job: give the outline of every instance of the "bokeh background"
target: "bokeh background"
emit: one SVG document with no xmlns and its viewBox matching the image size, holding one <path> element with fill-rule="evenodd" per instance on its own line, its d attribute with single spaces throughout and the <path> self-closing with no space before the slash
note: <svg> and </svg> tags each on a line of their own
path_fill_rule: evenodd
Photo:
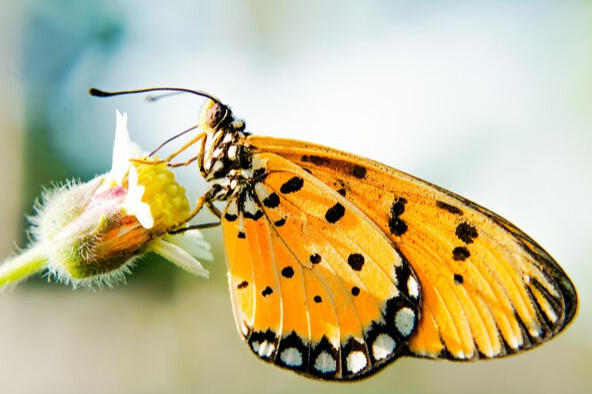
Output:
<svg viewBox="0 0 592 394">
<path fill-rule="evenodd" d="M 196 122 L 199 100 L 182 95 L 150 104 L 140 96 L 104 100 L 87 96 L 89 86 L 112 90 L 169 85 L 208 90 L 232 105 L 236 114 L 245 118 L 249 129 L 260 134 L 308 140 L 370 157 L 450 189 L 500 213 L 538 240 L 566 268 L 582 296 L 578 319 L 563 335 L 537 350 L 509 359 L 469 364 L 403 359 L 368 381 L 344 385 L 313 382 L 258 361 L 236 335 L 227 291 L 220 228 L 204 231 L 215 250 L 216 261 L 206 264 L 213 274 L 210 281 L 192 277 L 153 257 L 143 259 L 125 286 L 99 291 L 73 290 L 40 277 L 0 296 L 0 392 L 5 393 L 315 393 L 519 393 L 588 393 L 592 386 L 592 291 L 592 236 L 592 1 L 567 0 L 464 1 L 346 0 L 267 1 L 263 0 L 170 0 L 166 2 L 79 0 L 5 0 L 0 3 L 0 259 L 26 245 L 26 216 L 43 187 L 71 178 L 88 179 L 109 169 L 116 108 L 129 113 L 131 135 L 147 150 Z M 205 186 L 195 169 L 179 172 L 194 198 Z"/>
</svg>

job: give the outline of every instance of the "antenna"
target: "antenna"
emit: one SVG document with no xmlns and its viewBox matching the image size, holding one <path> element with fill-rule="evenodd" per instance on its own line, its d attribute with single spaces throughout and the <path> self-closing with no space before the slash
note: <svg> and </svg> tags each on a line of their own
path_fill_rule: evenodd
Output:
<svg viewBox="0 0 592 394">
<path fill-rule="evenodd" d="M 145 93 L 158 91 L 162 91 L 182 93 L 190 93 L 199 96 L 203 97 L 208 98 L 219 104 L 222 104 L 220 100 L 216 97 L 206 92 L 201 91 L 182 88 L 168 87 L 158 87 L 154 88 L 143 89 L 133 90 L 120 91 L 112 92 L 108 92 L 104 91 L 94 88 L 89 89 L 89 94 L 93 96 L 102 98 L 106 97 L 110 97 L 122 95 L 135 94 Z"/>
</svg>

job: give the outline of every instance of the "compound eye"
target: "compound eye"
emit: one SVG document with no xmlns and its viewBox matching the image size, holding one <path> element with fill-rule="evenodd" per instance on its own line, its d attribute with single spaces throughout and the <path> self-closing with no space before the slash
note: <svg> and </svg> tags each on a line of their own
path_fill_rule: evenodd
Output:
<svg viewBox="0 0 592 394">
<path fill-rule="evenodd" d="M 204 121 L 206 127 L 212 129 L 218 128 L 223 121 L 228 117 L 230 111 L 229 108 L 219 103 L 214 103 L 206 109 Z"/>
</svg>

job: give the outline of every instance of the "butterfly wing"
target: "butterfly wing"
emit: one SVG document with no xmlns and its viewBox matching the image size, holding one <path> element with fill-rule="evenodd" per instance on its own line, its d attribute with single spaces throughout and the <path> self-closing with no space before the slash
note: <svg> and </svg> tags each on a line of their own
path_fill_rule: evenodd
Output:
<svg viewBox="0 0 592 394">
<path fill-rule="evenodd" d="M 577 297 L 573 284 L 554 260 L 526 234 L 501 217 L 457 195 L 379 163 L 317 145 L 295 141 L 261 137 L 249 137 L 247 141 L 258 153 L 272 153 L 282 157 L 311 173 L 313 177 L 335 191 L 360 210 L 391 240 L 403 259 L 409 262 L 421 286 L 421 320 L 408 342 L 411 354 L 424 357 L 463 360 L 499 357 L 532 348 L 559 333 L 574 318 L 577 307 Z M 353 240 L 364 236 L 352 234 Z"/>
<path fill-rule="evenodd" d="M 237 327 L 253 352 L 264 360 L 314 378 L 330 380 L 353 380 L 369 375 L 395 359 L 406 351 L 406 341 L 413 331 L 419 318 L 420 293 L 417 280 L 409 265 L 394 247 L 392 240 L 363 213 L 341 195 L 298 166 L 277 155 L 262 153 L 253 156 L 253 169 L 257 176 L 228 202 L 222 221 L 227 253 L 229 285 Z"/>
</svg>

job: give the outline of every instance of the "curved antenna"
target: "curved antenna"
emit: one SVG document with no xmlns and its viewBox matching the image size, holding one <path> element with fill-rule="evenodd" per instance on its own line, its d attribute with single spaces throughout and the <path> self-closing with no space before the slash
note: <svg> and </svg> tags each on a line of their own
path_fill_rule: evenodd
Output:
<svg viewBox="0 0 592 394">
<path fill-rule="evenodd" d="M 186 92 L 182 92 L 174 91 L 175 92 L 161 93 L 163 94 L 154 95 L 150 95 L 146 97 L 147 100 L 151 102 L 155 102 L 161 99 L 166 98 L 177 95 L 185 93 Z"/>
<path fill-rule="evenodd" d="M 216 97 L 206 92 L 201 91 L 182 88 L 168 87 L 158 87 L 156 88 L 141 89 L 135 90 L 131 90 L 112 92 L 108 92 L 104 91 L 94 88 L 89 89 L 89 94 L 96 97 L 111 97 L 120 95 L 135 94 L 152 92 L 157 91 L 163 91 L 183 93 L 190 93 L 199 96 L 208 98 L 219 104 L 222 104 L 220 100 Z"/>
</svg>

